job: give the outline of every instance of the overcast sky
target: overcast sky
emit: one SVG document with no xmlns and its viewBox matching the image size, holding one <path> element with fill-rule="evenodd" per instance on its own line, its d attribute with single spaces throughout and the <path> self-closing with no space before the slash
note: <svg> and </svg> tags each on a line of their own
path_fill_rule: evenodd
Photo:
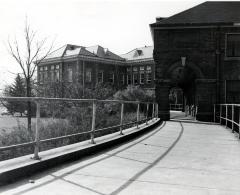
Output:
<svg viewBox="0 0 240 195">
<path fill-rule="evenodd" d="M 22 40 L 25 18 L 27 17 L 32 28 L 38 32 L 39 38 L 47 37 L 51 40 L 56 38 L 55 49 L 67 43 L 85 46 L 100 45 L 108 49 L 117 54 L 123 54 L 135 48 L 153 44 L 149 27 L 149 24 L 155 22 L 156 16 L 167 17 L 204 2 L 200 0 L 196 1 L 188 0 L 184 1 L 162 0 L 91 0 L 0 0 L 0 24 L 1 28 L 0 33 L 0 90 L 5 85 L 11 83 L 15 76 L 13 73 L 21 72 L 19 67 L 7 52 L 5 43 L 7 42 L 8 38 L 12 39 L 16 36 L 18 40 Z"/>
</svg>

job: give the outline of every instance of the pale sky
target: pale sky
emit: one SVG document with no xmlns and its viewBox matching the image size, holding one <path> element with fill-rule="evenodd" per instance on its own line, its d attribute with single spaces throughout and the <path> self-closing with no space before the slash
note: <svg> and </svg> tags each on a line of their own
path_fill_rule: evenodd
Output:
<svg viewBox="0 0 240 195">
<path fill-rule="evenodd" d="M 105 0 L 0 0 L 0 25 L 1 27 L 0 34 L 0 93 L 4 85 L 11 83 L 16 73 L 20 72 L 19 66 L 11 57 L 8 53 L 5 45 L 9 37 L 12 40 L 15 36 L 20 42 L 23 37 L 24 24 L 26 16 L 32 28 L 37 31 L 40 38 L 49 37 L 50 41 L 56 38 L 55 45 L 56 49 L 61 46 L 68 43 L 84 46 L 100 45 L 108 49 L 117 54 L 121 54 L 126 53 L 132 49 L 146 45 L 153 45 L 150 31 L 149 24 L 155 22 L 156 16 L 167 17 L 192 7 L 203 2 L 202 0 L 195 1 L 189 0 L 182 1 L 166 0 Z"/>
</svg>

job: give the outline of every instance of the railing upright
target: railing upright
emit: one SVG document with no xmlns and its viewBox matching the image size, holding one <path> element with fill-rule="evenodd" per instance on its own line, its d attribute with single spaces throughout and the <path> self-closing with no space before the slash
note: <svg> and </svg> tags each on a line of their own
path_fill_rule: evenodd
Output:
<svg viewBox="0 0 240 195">
<path fill-rule="evenodd" d="M 239 108 L 239 121 L 238 125 L 239 123 L 238 127 L 239 127 L 238 129 L 239 133 L 239 137 L 238 138 L 240 139 L 240 106 Z"/>
<path fill-rule="evenodd" d="M 158 118 L 158 103 L 156 103 L 156 118 Z"/>
<path fill-rule="evenodd" d="M 40 143 L 46 143 L 52 141 L 61 140 L 66 138 L 70 138 L 75 136 L 86 135 L 91 137 L 88 137 L 90 143 L 95 144 L 95 132 L 102 130 L 107 128 L 99 129 L 96 130 L 96 118 L 98 102 L 116 102 L 121 104 L 121 112 L 120 125 L 113 126 L 108 128 L 115 128 L 120 127 L 120 134 L 123 134 L 123 128 L 125 125 L 136 124 L 135 120 L 131 123 L 124 124 L 124 109 L 126 109 L 126 104 L 133 103 L 135 106 L 137 103 L 137 108 L 136 112 L 137 116 L 137 128 L 139 129 L 140 124 L 145 122 L 145 118 L 140 120 L 140 105 L 147 105 L 146 124 L 148 124 L 148 119 L 153 118 L 158 118 L 158 104 L 156 103 L 148 102 L 130 101 L 108 100 L 85 99 L 79 99 L 57 98 L 44 98 L 36 97 L 32 98 L 26 97 L 0 97 L 0 100 L 5 101 L 21 101 L 25 102 L 30 101 L 36 103 L 36 109 L 35 130 L 35 134 L 34 141 L 29 142 L 25 143 L 8 146 L 0 147 L 0 151 L 12 149 L 20 147 L 34 147 L 34 152 L 31 158 L 34 159 L 39 160 L 41 159 L 39 155 L 40 149 Z M 75 102 L 83 102 L 87 103 L 90 107 L 92 103 L 92 116 L 91 129 L 85 132 L 56 137 L 47 139 L 40 139 L 41 115 L 41 109 L 45 107 L 43 107 L 45 101 L 52 102 L 52 101 Z M 152 103 L 152 114 L 150 109 Z"/>
<path fill-rule="evenodd" d="M 140 112 L 139 114 L 140 110 L 140 103 L 138 101 L 137 108 L 137 128 L 139 128 L 139 124 Z"/>
<path fill-rule="evenodd" d="M 155 104 L 153 102 L 152 107 L 152 119 L 154 118 L 154 114 L 155 110 L 154 112 L 155 108 Z"/>
<path fill-rule="evenodd" d="M 123 129 L 123 124 L 124 110 L 124 103 L 121 103 L 121 112 L 120 125 L 120 135 L 123 135 L 122 131 Z"/>
<path fill-rule="evenodd" d="M 227 129 L 227 125 L 228 111 L 228 106 L 226 104 L 225 111 L 226 111 L 225 114 L 226 114 L 225 117 L 225 123 Z"/>
<path fill-rule="evenodd" d="M 232 105 L 232 133 L 234 133 L 234 105 Z"/>
<path fill-rule="evenodd" d="M 96 115 L 96 101 L 93 101 L 92 108 L 92 122 L 91 137 L 91 143 L 94 144 L 95 144 L 94 137 L 95 129 Z"/>
<path fill-rule="evenodd" d="M 220 105 L 220 124 L 221 126 L 222 116 L 222 105 Z"/>
<path fill-rule="evenodd" d="M 147 103 L 146 118 L 146 126 L 148 123 L 148 117 L 149 107 L 149 103 Z"/>
<path fill-rule="evenodd" d="M 214 124 L 216 121 L 216 105 L 214 103 Z"/>
<path fill-rule="evenodd" d="M 34 151 L 34 155 L 33 159 L 38 160 L 40 159 L 39 155 L 40 139 L 39 135 L 40 119 L 40 112 L 41 106 L 39 101 L 36 101 L 36 117 L 35 132 L 35 140 Z"/>
</svg>

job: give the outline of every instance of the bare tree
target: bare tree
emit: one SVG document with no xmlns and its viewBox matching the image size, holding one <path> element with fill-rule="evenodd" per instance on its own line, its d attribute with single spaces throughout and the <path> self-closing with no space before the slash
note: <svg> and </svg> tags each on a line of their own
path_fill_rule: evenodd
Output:
<svg viewBox="0 0 240 195">
<path fill-rule="evenodd" d="M 24 34 L 23 40 L 25 41 L 21 44 L 20 45 L 16 38 L 12 40 L 8 39 L 7 46 L 9 53 L 16 61 L 20 67 L 22 71 L 23 76 L 25 80 L 26 86 L 26 97 L 31 97 L 32 95 L 32 91 L 33 87 L 32 84 L 32 80 L 34 80 L 35 73 L 38 65 L 50 54 L 53 48 L 53 45 L 54 41 L 52 41 L 49 45 L 48 40 L 48 38 L 44 38 L 39 40 L 36 36 L 37 32 L 31 29 L 30 25 L 28 24 L 27 20 L 26 20 L 24 28 Z M 31 131 L 31 102 L 28 102 L 27 105 L 28 130 Z"/>
</svg>

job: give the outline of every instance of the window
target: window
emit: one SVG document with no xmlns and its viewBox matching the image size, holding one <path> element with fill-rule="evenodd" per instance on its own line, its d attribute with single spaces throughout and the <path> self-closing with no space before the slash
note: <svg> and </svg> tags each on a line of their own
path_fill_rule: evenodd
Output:
<svg viewBox="0 0 240 195">
<path fill-rule="evenodd" d="M 92 82 L 92 70 L 90 69 L 86 69 L 86 82 Z"/>
<path fill-rule="evenodd" d="M 147 66 L 147 70 L 150 71 L 151 71 L 151 66 Z"/>
<path fill-rule="evenodd" d="M 131 77 L 132 72 L 131 69 L 132 71 L 131 67 L 127 67 L 127 85 L 131 85 L 132 83 L 132 75 Z"/>
<path fill-rule="evenodd" d="M 136 85 L 138 84 L 138 68 L 137 67 L 133 67 L 133 84 Z"/>
<path fill-rule="evenodd" d="M 98 73 L 98 83 L 103 83 L 103 72 L 102 71 Z"/>
<path fill-rule="evenodd" d="M 55 72 L 51 70 L 50 75 L 50 81 L 53 82 L 54 82 L 54 74 Z"/>
<path fill-rule="evenodd" d="M 109 73 L 109 81 L 110 83 L 114 83 L 114 73 Z"/>
<path fill-rule="evenodd" d="M 120 74 L 120 83 L 124 85 L 125 81 L 124 83 L 125 78 L 124 80 L 124 74 Z"/>
<path fill-rule="evenodd" d="M 127 74 L 127 84 L 130 85 L 131 85 L 131 74 Z"/>
<path fill-rule="evenodd" d="M 45 71 L 43 73 L 43 82 L 48 81 L 49 77 L 48 79 L 48 73 L 49 72 Z"/>
<path fill-rule="evenodd" d="M 54 73 L 54 81 L 57 82 L 58 82 L 60 77 L 60 73 L 59 70 L 56 69 Z"/>
<path fill-rule="evenodd" d="M 140 69 L 140 84 L 144 84 L 145 80 L 145 75 L 144 66 L 141 66 Z"/>
<path fill-rule="evenodd" d="M 135 72 L 133 74 L 133 84 L 136 85 L 138 84 L 138 74 L 139 73 Z"/>
<path fill-rule="evenodd" d="M 69 65 L 67 69 L 67 80 L 68 82 L 72 82 L 73 80 L 73 73 L 72 66 Z"/>
<path fill-rule="evenodd" d="M 44 81 L 44 76 L 43 72 L 39 72 L 39 81 L 41 85 Z"/>
<path fill-rule="evenodd" d="M 227 34 L 226 39 L 226 57 L 240 57 L 240 34 Z"/>
<path fill-rule="evenodd" d="M 152 79 L 152 73 L 151 66 L 147 66 L 146 77 L 146 81 L 149 85 L 151 83 Z"/>
</svg>

